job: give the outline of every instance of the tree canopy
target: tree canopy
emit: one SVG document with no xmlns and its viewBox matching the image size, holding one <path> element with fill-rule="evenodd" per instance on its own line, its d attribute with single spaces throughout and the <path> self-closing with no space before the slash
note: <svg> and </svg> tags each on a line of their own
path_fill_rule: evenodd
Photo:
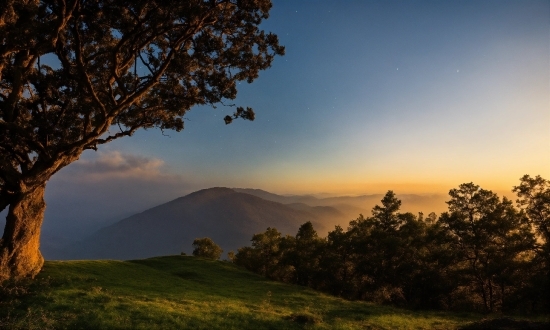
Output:
<svg viewBox="0 0 550 330">
<path fill-rule="evenodd" d="M 237 98 L 237 81 L 253 82 L 262 70 L 270 67 L 275 56 L 284 54 L 284 47 L 279 45 L 277 36 L 259 29 L 260 23 L 269 16 L 271 0 L 220 0 L 160 1 L 150 0 L 114 1 L 54 0 L 16 1 L 3 2 L 0 9 L 0 162 L 0 211 L 9 206 L 6 228 L 0 246 L 0 278 L 35 275 L 43 263 L 38 250 L 38 241 L 44 210 L 43 193 L 47 180 L 63 167 L 78 159 L 82 152 L 125 136 L 130 136 L 139 128 L 156 128 L 180 131 L 184 128 L 184 115 L 195 105 L 213 105 Z M 233 113 L 224 118 L 226 124 L 237 118 L 254 120 L 254 111 L 247 107 L 236 107 Z"/>
<path fill-rule="evenodd" d="M 302 225 L 295 236 L 282 236 L 274 227 L 253 236 L 252 246 L 239 249 L 233 262 L 272 279 L 308 286 L 350 299 L 361 299 L 410 307 L 481 311 L 485 312 L 512 311 L 547 312 L 550 307 L 550 288 L 548 243 L 545 238 L 548 203 L 549 182 L 539 177 L 523 176 L 520 185 L 514 188 L 518 196 L 518 208 L 509 200 L 472 183 L 465 183 L 449 191 L 448 210 L 438 217 L 434 212 L 424 219 L 423 214 L 399 213 L 401 202 L 392 190 L 388 191 L 379 204 L 373 207 L 371 217 L 360 216 L 350 222 L 346 230 L 338 226 L 324 238 L 319 237 L 309 221 Z"/>
</svg>

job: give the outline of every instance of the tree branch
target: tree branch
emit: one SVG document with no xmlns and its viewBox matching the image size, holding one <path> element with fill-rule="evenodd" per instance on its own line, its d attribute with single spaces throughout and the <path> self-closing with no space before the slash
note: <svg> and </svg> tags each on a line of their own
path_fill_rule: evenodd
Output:
<svg viewBox="0 0 550 330">
<path fill-rule="evenodd" d="M 76 44 L 75 54 L 76 58 L 77 66 L 84 81 L 86 86 L 91 94 L 93 99 L 100 109 L 103 116 L 106 116 L 107 112 L 104 104 L 100 100 L 92 84 L 84 63 L 82 57 L 82 46 L 80 36 L 78 29 L 78 22 L 75 22 L 73 28 L 73 32 L 75 36 Z M 90 117 L 90 112 L 86 115 Z"/>
</svg>

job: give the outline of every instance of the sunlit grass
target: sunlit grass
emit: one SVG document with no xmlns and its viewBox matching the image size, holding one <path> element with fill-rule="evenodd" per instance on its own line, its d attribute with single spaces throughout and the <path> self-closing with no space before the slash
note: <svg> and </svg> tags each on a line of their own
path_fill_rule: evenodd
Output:
<svg viewBox="0 0 550 330">
<path fill-rule="evenodd" d="M 171 256 L 132 261 L 49 261 L 30 289 L 30 294 L 10 294 L 0 300 L 0 328 L 21 329 L 223 329 L 445 329 L 451 329 L 481 318 L 481 315 L 411 311 L 362 302 L 352 302 L 319 293 L 303 287 L 288 285 L 268 280 L 226 262 L 206 260 L 192 257 Z"/>
</svg>

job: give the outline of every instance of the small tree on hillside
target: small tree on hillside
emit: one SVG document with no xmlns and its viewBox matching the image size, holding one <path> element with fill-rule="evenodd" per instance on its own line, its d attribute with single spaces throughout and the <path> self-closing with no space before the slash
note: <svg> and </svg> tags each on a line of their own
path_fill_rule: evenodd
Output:
<svg viewBox="0 0 550 330">
<path fill-rule="evenodd" d="M 204 238 L 198 238 L 194 240 L 192 244 L 194 248 L 192 254 L 195 256 L 201 257 L 209 259 L 216 260 L 220 258 L 223 251 L 212 239 L 206 237 Z"/>
</svg>

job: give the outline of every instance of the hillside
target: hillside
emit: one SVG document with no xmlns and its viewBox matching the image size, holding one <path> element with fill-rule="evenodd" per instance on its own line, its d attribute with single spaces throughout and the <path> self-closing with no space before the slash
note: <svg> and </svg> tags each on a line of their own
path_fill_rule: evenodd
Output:
<svg viewBox="0 0 550 330">
<path fill-rule="evenodd" d="M 29 288 L 23 285 L 0 287 L 0 328 L 12 329 L 289 329 L 368 329 L 452 329 L 481 318 L 481 315 L 435 312 L 416 312 L 362 302 L 352 302 L 325 295 L 303 287 L 288 285 L 268 280 L 239 268 L 227 262 L 205 260 L 192 257 L 171 256 L 129 261 L 47 261 L 43 270 Z"/>
<path fill-rule="evenodd" d="M 231 188 L 236 191 L 250 194 L 268 200 L 286 204 L 302 203 L 313 207 L 320 206 L 328 206 L 333 207 L 351 219 L 355 219 L 360 212 L 368 216 L 372 207 L 379 203 L 384 194 L 366 194 L 355 196 L 343 196 L 323 197 L 321 198 L 310 195 L 278 195 L 260 189 L 242 188 Z M 448 196 L 444 194 L 397 194 L 398 198 L 402 200 L 401 212 L 411 212 L 415 214 L 422 212 L 427 215 L 431 212 L 441 213 L 447 210 L 446 200 L 448 200 Z"/>
<path fill-rule="evenodd" d="M 199 191 L 158 206 L 127 218 L 100 230 L 85 240 L 51 257 L 50 259 L 131 259 L 152 257 L 160 255 L 177 254 L 183 251 L 189 254 L 192 250 L 192 241 L 199 237 L 211 237 L 226 252 L 248 245 L 253 234 L 264 231 L 268 227 L 276 227 L 281 233 L 294 235 L 301 224 L 310 221 L 321 231 L 328 231 L 339 221 L 344 219 L 343 215 L 335 208 L 315 208 L 305 205 L 292 207 L 226 188 L 212 188 Z"/>
<path fill-rule="evenodd" d="M 319 198 L 311 195 L 278 195 L 260 189 L 244 188 L 231 188 L 235 191 L 245 193 L 259 197 L 263 199 L 273 201 L 284 204 L 305 204 L 313 207 L 320 206 L 330 206 L 335 207 L 341 211 L 353 207 L 357 210 L 361 210 L 363 211 L 371 209 L 377 202 L 379 202 L 383 195 L 379 194 L 352 196 L 343 196 Z M 357 217 L 358 213 L 352 216 Z"/>
</svg>

